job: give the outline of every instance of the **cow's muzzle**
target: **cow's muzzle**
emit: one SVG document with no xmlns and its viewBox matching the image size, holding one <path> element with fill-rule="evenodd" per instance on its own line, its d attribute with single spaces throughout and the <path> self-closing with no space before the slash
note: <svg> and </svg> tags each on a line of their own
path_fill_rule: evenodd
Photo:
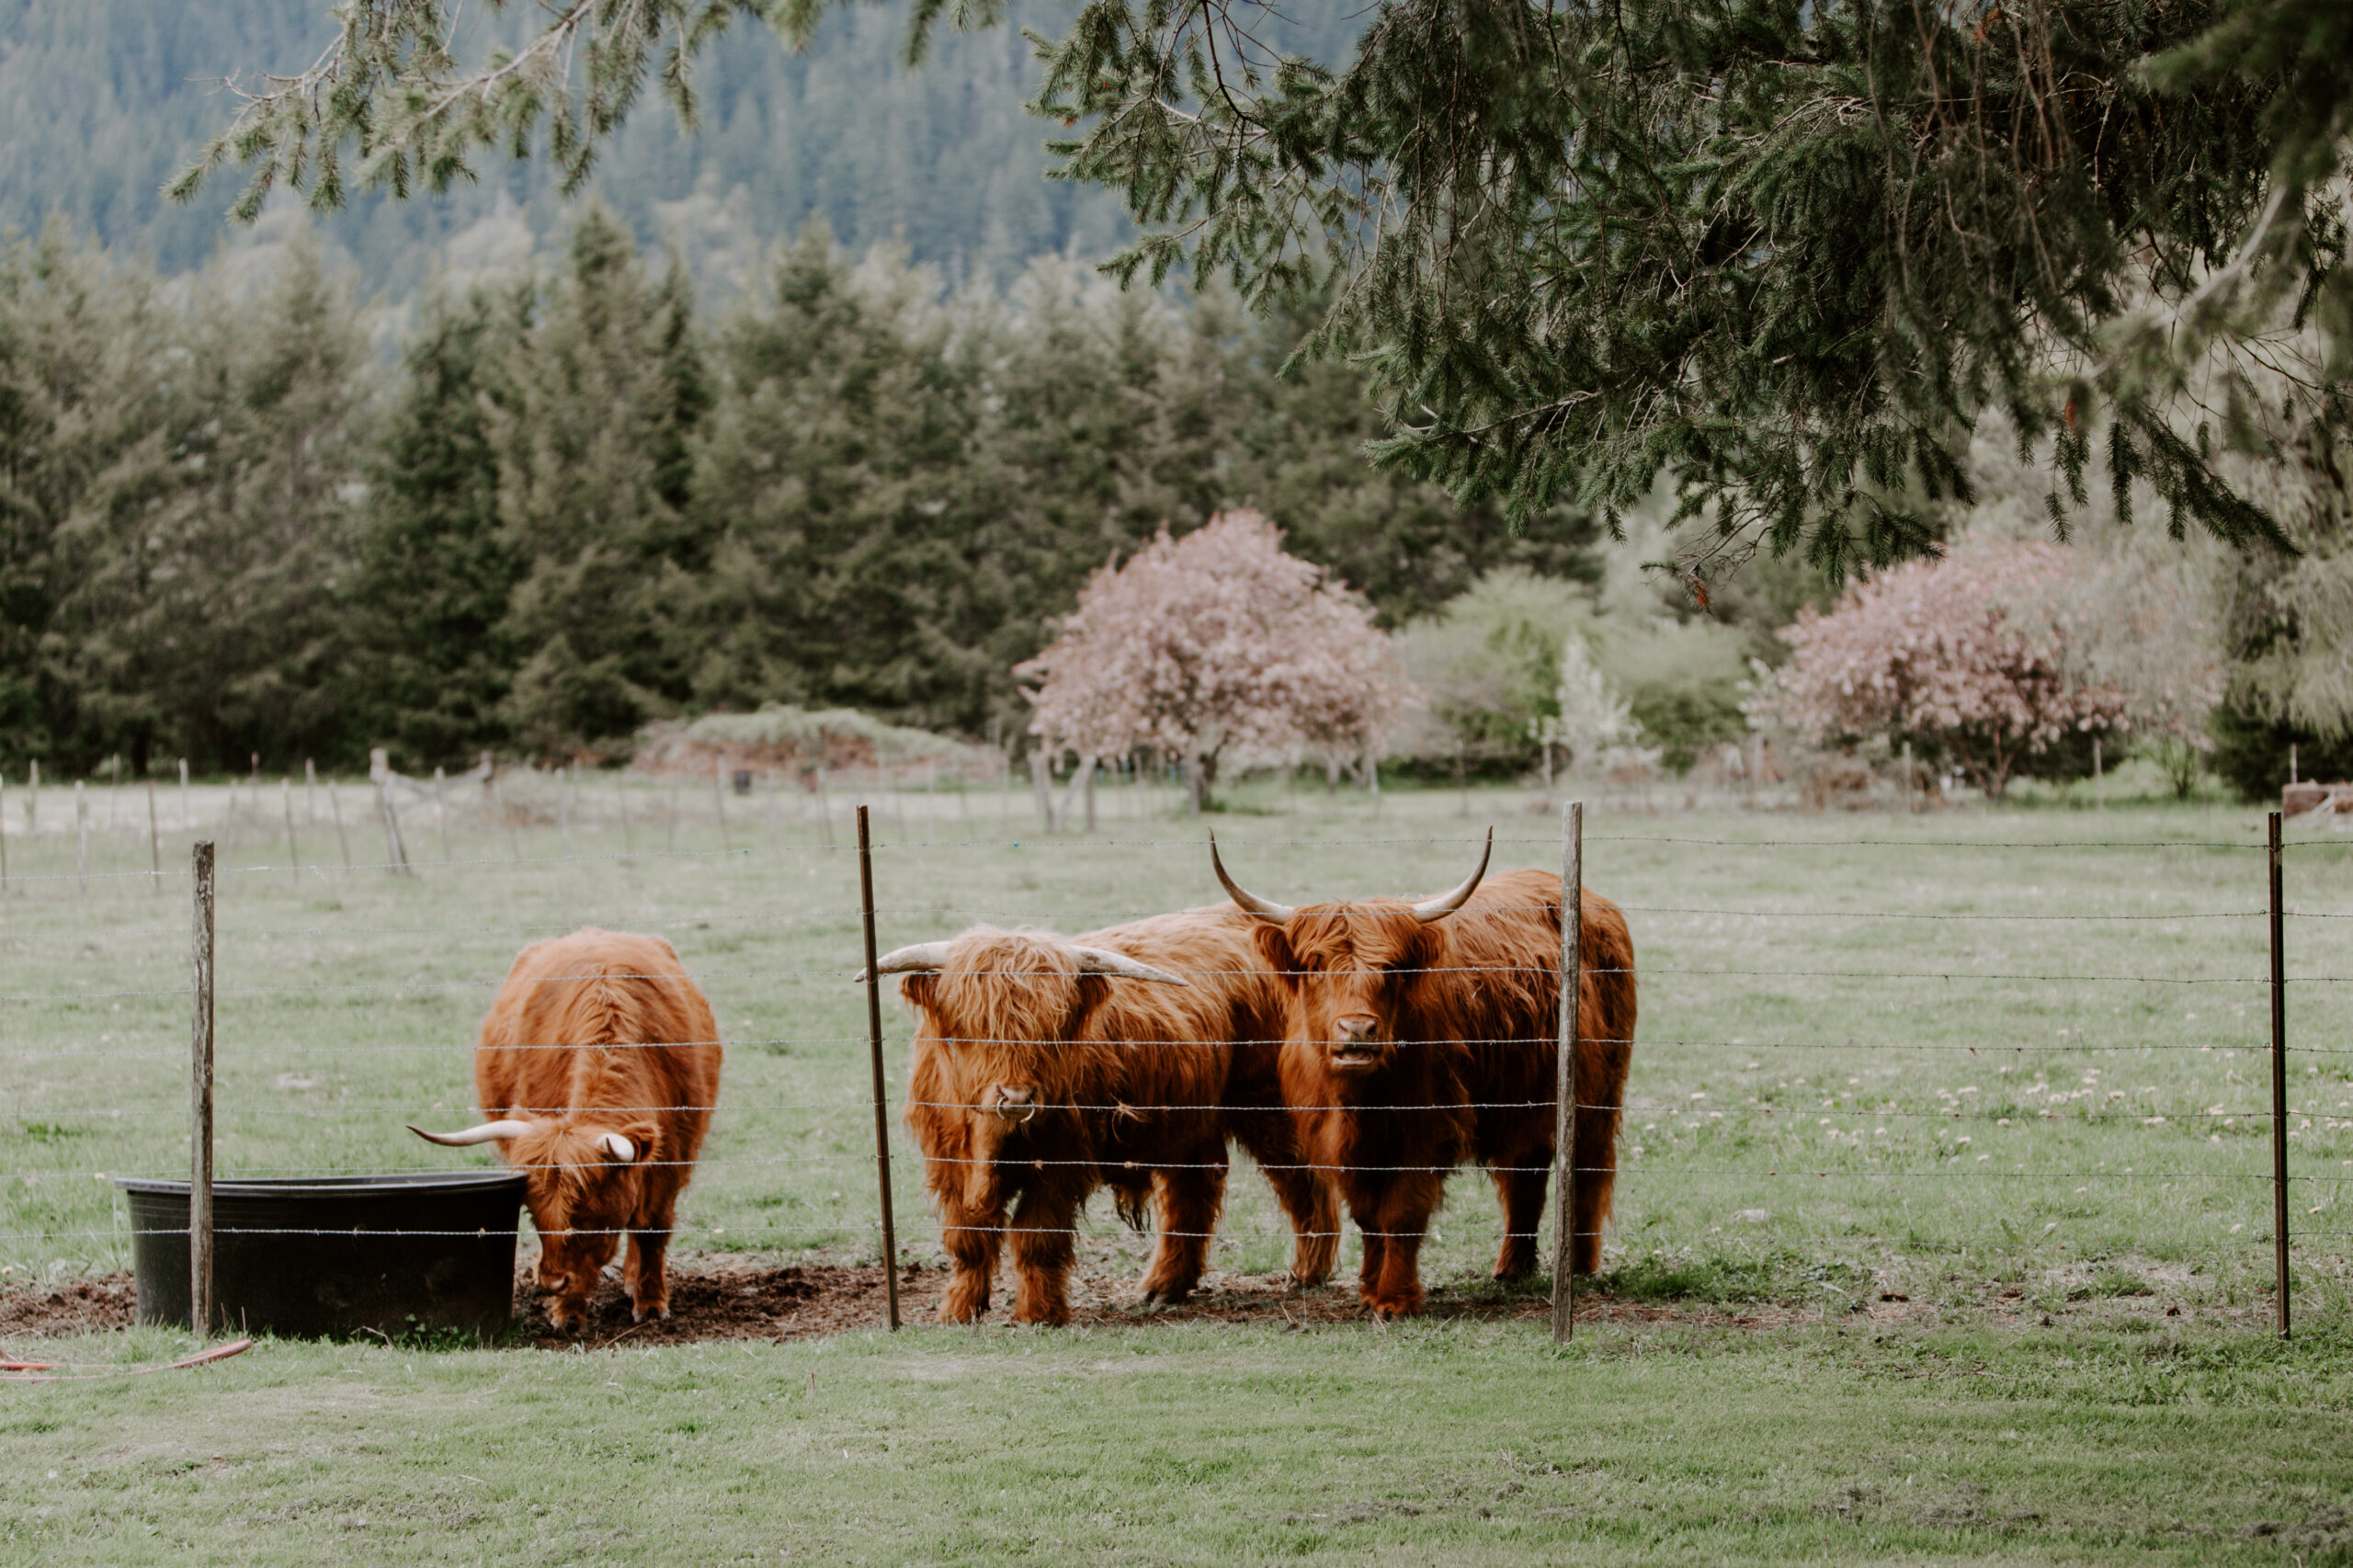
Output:
<svg viewBox="0 0 2353 1568">
<path fill-rule="evenodd" d="M 1334 1035 L 1328 1044 L 1329 1060 L 1335 1068 L 1345 1071 L 1360 1071 L 1374 1067 L 1386 1053 L 1386 1047 L 1378 1038 L 1380 1028 L 1379 1019 L 1369 1015 L 1355 1014 L 1337 1017 L 1333 1020 Z"/>
<path fill-rule="evenodd" d="M 1040 1108 L 1033 1088 L 1000 1085 L 995 1088 L 991 1108 L 999 1119 L 1025 1125 L 1034 1119 Z"/>
</svg>

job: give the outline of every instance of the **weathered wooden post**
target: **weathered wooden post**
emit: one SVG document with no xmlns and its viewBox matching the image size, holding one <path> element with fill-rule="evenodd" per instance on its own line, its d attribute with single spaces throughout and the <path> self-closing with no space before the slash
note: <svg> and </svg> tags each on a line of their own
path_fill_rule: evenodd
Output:
<svg viewBox="0 0 2353 1568">
<path fill-rule="evenodd" d="M 145 780 L 146 803 L 150 830 L 151 854 L 151 870 L 153 874 L 153 886 L 159 896 L 162 892 L 160 863 L 160 835 L 154 780 L 151 777 Z M 5 883 L 5 848 L 0 848 L 0 883 Z"/>
<path fill-rule="evenodd" d="M 391 793 L 391 774 L 387 750 L 376 747 L 370 754 L 370 778 L 375 789 L 381 820 L 387 836 L 390 868 L 395 875 L 407 873 L 409 869 Z"/>
<path fill-rule="evenodd" d="M 281 778 L 281 801 L 282 814 L 289 843 L 289 858 L 290 873 L 299 883 L 301 868 L 296 831 L 291 808 L 290 778 Z"/>
<path fill-rule="evenodd" d="M 445 769 L 438 765 L 434 771 L 433 782 L 438 830 L 444 854 L 445 866 L 454 859 L 449 830 L 445 789 Z"/>
<path fill-rule="evenodd" d="M 344 821 L 340 813 L 339 798 L 335 783 L 331 778 L 327 790 L 333 820 L 337 835 L 344 868 L 348 875 L 353 869 L 352 857 Z"/>
</svg>

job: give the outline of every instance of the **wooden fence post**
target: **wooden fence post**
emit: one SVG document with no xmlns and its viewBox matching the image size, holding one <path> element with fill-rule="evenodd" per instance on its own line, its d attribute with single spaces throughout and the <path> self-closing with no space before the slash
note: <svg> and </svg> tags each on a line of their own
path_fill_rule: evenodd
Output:
<svg viewBox="0 0 2353 1568">
<path fill-rule="evenodd" d="M 160 863 L 160 836 L 154 780 L 150 777 L 145 780 L 147 811 L 149 819 L 151 847 L 151 869 L 153 873 L 154 890 L 159 896 L 162 892 Z M 5 851 L 0 851 L 0 881 L 5 881 Z"/>
<path fill-rule="evenodd" d="M 1552 1335 L 1555 1342 L 1566 1342 L 1573 1335 L 1574 1319 L 1575 1211 L 1577 1183 L 1575 1140 L 1578 1098 L 1575 1068 L 1580 1023 L 1579 1009 L 1582 977 L 1582 801 L 1570 801 L 1563 807 L 1558 1063 L 1556 1074 L 1556 1149 L 1555 1153 L 1556 1239 L 1553 1267 Z"/>
<path fill-rule="evenodd" d="M 296 831 L 291 808 L 290 779 L 281 777 L 281 803 L 283 819 L 289 841 L 289 858 L 290 873 L 299 883 L 301 868 Z"/>
<path fill-rule="evenodd" d="M 862 977 L 866 982 L 880 1194 L 889 1324 L 893 1332 L 901 1325 L 888 1135 L 887 1096 L 883 1065 L 881 1003 L 881 977 L 875 971 L 878 961 L 869 807 L 861 803 L 857 809 L 857 820 L 865 966 Z"/>
<path fill-rule="evenodd" d="M 86 897 L 88 816 L 84 780 L 76 779 L 74 785 L 74 801 L 76 835 L 76 861 L 77 881 L 81 894 Z"/>
<path fill-rule="evenodd" d="M 193 988 L 189 1236 L 191 1326 L 200 1343 L 212 1324 L 213 1221 L 212 1210 L 214 1082 L 215 846 L 211 841 L 199 840 L 192 847 L 194 896 L 191 958 Z"/>
<path fill-rule="evenodd" d="M 340 813 L 339 798 L 335 782 L 331 778 L 327 790 L 332 815 L 337 835 L 343 863 L 347 875 L 353 869 L 351 853 L 344 821 Z"/>
<path fill-rule="evenodd" d="M 387 750 L 376 747 L 371 753 L 370 778 L 375 788 L 381 816 L 387 836 L 391 869 L 395 874 L 408 873 L 409 869 L 391 793 L 391 775 Z"/>
<path fill-rule="evenodd" d="M 2284 911 L 2282 862 L 2282 812 L 2275 811 L 2268 814 L 2268 898 L 2273 1173 L 2275 1206 L 2275 1253 L 2278 1336 L 2284 1341 L 2290 1336 L 2290 1325 L 2287 1098 L 2284 957 Z"/>
</svg>

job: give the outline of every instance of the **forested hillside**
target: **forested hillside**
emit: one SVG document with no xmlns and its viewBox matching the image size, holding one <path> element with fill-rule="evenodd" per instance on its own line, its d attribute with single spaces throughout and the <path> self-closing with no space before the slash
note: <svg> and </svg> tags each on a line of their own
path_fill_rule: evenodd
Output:
<svg viewBox="0 0 2353 1568">
<path fill-rule="evenodd" d="M 862 6 L 829 15 L 810 51 L 797 56 L 758 24 L 740 24 L 701 57 L 702 128 L 685 134 L 666 105 L 650 93 L 602 158 L 592 188 L 648 247 L 676 240 L 706 286 L 739 283 L 760 246 L 821 217 L 853 251 L 894 236 L 949 276 L 1008 282 L 1035 254 L 1102 255 L 1126 228 L 1116 195 L 1043 180 L 1045 124 L 1021 112 L 1037 74 L 1018 28 L 1026 20 L 1058 28 L 1062 11 L 1048 0 L 1017 0 L 1006 25 L 972 35 L 943 31 L 919 71 L 897 62 L 907 20 L 902 7 Z M 143 249 L 165 273 L 196 267 L 224 240 L 222 211 L 237 188 L 233 178 L 217 182 L 188 206 L 174 207 L 157 192 L 233 114 L 221 77 L 299 68 L 334 34 L 326 0 L 0 0 L 0 227 L 29 235 L 53 211 L 110 245 Z M 358 263 L 364 290 L 407 297 L 454 241 L 460 256 L 529 239 L 559 246 L 570 219 L 545 163 L 483 165 L 482 184 L 440 199 L 398 203 L 366 195 L 321 225 L 325 241 Z M 519 31 L 537 14 L 525 5 L 481 23 L 479 49 Z"/>
</svg>

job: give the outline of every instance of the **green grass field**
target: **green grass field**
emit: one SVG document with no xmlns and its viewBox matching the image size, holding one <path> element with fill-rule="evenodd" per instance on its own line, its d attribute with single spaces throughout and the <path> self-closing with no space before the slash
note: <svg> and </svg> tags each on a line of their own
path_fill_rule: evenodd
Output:
<svg viewBox="0 0 2353 1568">
<path fill-rule="evenodd" d="M 327 1556 L 721 1561 L 791 1556 L 860 1561 L 1487 1559 L 2086 1559 L 2345 1558 L 2347 1244 L 2353 1221 L 2353 1051 L 2338 1001 L 2353 966 L 2348 838 L 2295 826 L 2286 863 L 2297 1344 L 2272 1344 L 2267 969 L 2260 813 L 2234 807 L 1972 810 L 1921 814 L 1646 812 L 1597 798 L 1587 814 L 1586 882 L 1629 908 L 1643 1010 L 1605 1290 L 1672 1321 L 1597 1326 L 1563 1354 L 1529 1324 L 1341 1324 L 1292 1335 L 1201 1324 L 1037 1335 L 997 1329 L 588 1355 L 272 1345 L 208 1371 L 8 1389 L 0 1398 L 0 1552 L 124 1562 L 195 1550 L 222 1562 Z M 288 855 L 278 791 L 247 801 L 221 898 L 220 1143 L 223 1174 L 448 1168 L 479 1157 L 422 1145 L 401 1126 L 467 1118 L 471 1030 L 521 943 L 589 922 L 670 937 L 708 989 L 731 1043 L 722 1109 L 686 1208 L 678 1256 L 847 1261 L 878 1256 L 854 860 L 838 789 L 832 846 L 799 798 L 728 799 L 723 843 L 709 786 L 633 790 L 626 833 L 613 781 L 509 796 L 539 819 L 510 833 L 452 805 L 448 864 L 429 806 L 404 820 L 417 875 L 392 877 L 350 785 L 339 796 L 358 870 L 346 873 L 324 799 Z M 93 837 L 85 891 L 51 790 L 38 839 L 11 834 L 0 940 L 13 959 L 0 1027 L 11 1087 L 0 1130 L 0 1286 L 124 1266 L 116 1174 L 186 1171 L 186 878 L 144 879 L 144 818 Z M 876 871 L 884 945 L 946 935 L 977 920 L 1075 929 L 1215 898 L 1197 824 L 1137 793 L 1108 791 L 1093 837 L 1038 836 L 1034 809 L 988 793 L 897 796 L 881 811 Z M 1233 791 L 1218 829 L 1237 876 L 1279 899 L 1431 890 L 1457 880 L 1493 822 L 1499 865 L 1559 865 L 1556 821 L 1513 790 L 1338 797 L 1255 784 Z M 1434 1283 L 1475 1281 L 1496 1242 L 1493 1199 L 1464 1173 L 1427 1257 Z M 1259 1276 L 1281 1267 L 1286 1242 L 1262 1183 L 1238 1171 L 1217 1266 Z M 937 1257 L 902 1140 L 899 1236 L 908 1256 Z M 83 1361 L 154 1360 L 175 1342 L 149 1331 L 81 1345 Z M 1091 1266 L 1130 1272 L 1142 1251 L 1097 1204 Z M 902 1077 L 907 1020 L 887 1009 L 892 1079 Z M 1764 1303 L 1763 1327 L 1726 1326 L 1717 1306 Z M 1856 1312 L 1908 1296 L 1899 1321 Z"/>
</svg>

